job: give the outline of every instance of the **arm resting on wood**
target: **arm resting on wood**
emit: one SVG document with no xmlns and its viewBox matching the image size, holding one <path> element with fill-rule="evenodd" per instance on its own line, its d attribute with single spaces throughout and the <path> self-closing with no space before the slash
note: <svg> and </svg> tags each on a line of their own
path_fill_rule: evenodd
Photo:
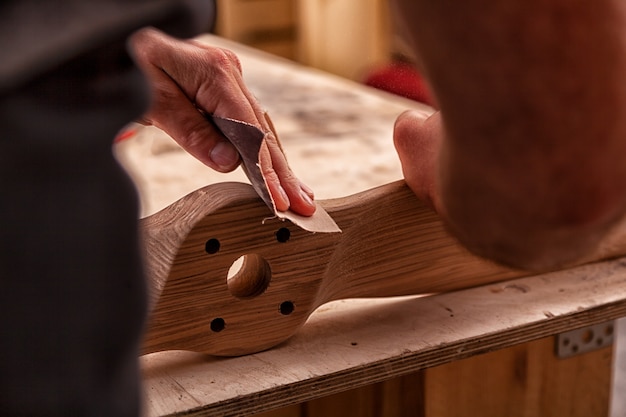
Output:
<svg viewBox="0 0 626 417">
<path fill-rule="evenodd" d="M 407 181 L 417 195 L 431 201 L 460 240 L 472 251 L 509 265 L 538 270 L 557 268 L 573 263 L 592 251 L 623 216 L 626 206 L 626 86 L 622 80 L 626 65 L 624 26 L 626 14 L 619 2 L 605 1 L 588 4 L 557 0 L 519 4 L 474 1 L 458 3 L 397 0 L 403 13 L 406 32 L 412 40 L 442 112 L 422 123 L 409 114 L 400 118 L 396 126 L 395 139 Z"/>
</svg>

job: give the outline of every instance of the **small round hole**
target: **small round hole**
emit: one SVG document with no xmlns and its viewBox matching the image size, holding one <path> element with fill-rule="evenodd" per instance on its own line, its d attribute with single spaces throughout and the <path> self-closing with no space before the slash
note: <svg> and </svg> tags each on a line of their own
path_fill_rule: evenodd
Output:
<svg viewBox="0 0 626 417">
<path fill-rule="evenodd" d="M 236 260 L 231 266 L 228 272 L 227 281 L 227 285 L 232 295 L 238 298 L 247 299 L 256 297 L 264 293 L 270 284 L 271 278 L 271 269 L 267 261 L 261 256 L 257 254 L 246 254 Z"/>
<path fill-rule="evenodd" d="M 286 302 L 281 303 L 279 307 L 280 313 L 283 315 L 290 315 L 295 310 L 295 306 L 293 302 L 289 301 L 284 301 Z"/>
<path fill-rule="evenodd" d="M 287 228 L 285 228 L 284 227 L 279 229 L 276 233 L 276 237 L 277 241 L 283 243 L 287 242 L 290 238 L 290 230 Z"/>
<path fill-rule="evenodd" d="M 220 249 L 220 241 L 217 239 L 213 238 L 206 241 L 205 246 L 205 251 L 209 254 L 213 254 L 217 253 Z"/>
<path fill-rule="evenodd" d="M 223 318 L 216 318 L 211 321 L 210 327 L 213 332 L 221 332 L 225 327 L 225 322 Z"/>
</svg>

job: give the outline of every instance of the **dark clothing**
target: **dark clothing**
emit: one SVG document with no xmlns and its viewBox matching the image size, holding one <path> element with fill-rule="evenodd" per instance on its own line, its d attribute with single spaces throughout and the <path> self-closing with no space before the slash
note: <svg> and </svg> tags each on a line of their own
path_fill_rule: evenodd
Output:
<svg viewBox="0 0 626 417">
<path fill-rule="evenodd" d="M 78 144 L 72 125 L 66 127 L 65 137 L 59 137 L 53 132 L 61 130 L 48 121 L 51 137 L 45 138 L 50 144 L 35 145 L 42 138 L 30 137 L 16 117 L 14 100 L 4 97 L 0 102 L 0 125 L 3 129 L 0 144 L 0 318 L 0 415 L 57 416 L 134 416 L 138 414 L 139 396 L 137 361 L 137 349 L 146 311 L 145 283 L 142 276 L 137 233 L 137 200 L 131 183 L 112 156 L 110 143 L 116 129 L 96 130 L 89 136 L 79 135 L 84 144 Z M 37 110 L 20 116 L 37 124 Z"/>
<path fill-rule="evenodd" d="M 133 184 L 112 155 L 112 139 L 123 126 L 141 115 L 149 105 L 145 82 L 127 54 L 125 39 L 131 29 L 126 23 L 107 33 L 100 33 L 98 40 L 67 42 L 68 48 L 88 45 L 87 49 L 65 54 L 65 61 L 54 63 L 44 58 L 33 60 L 38 66 L 29 70 L 32 80 L 10 72 L 12 67 L 3 67 L 0 93 L 0 416 L 138 416 L 141 404 L 138 353 L 147 312 L 147 294 L 142 268 L 138 230 L 138 203 Z M 33 55 L 20 52 L 31 44 L 21 39 L 21 45 L 1 54 L 18 56 L 15 69 Z M 191 21 L 194 9 L 176 16 L 175 26 L 198 27 Z M 6 30 L 10 16 L 1 14 L 19 2 L 5 1 L 0 9 L 0 23 Z M 117 0 L 110 3 L 131 9 L 139 2 L 144 8 L 149 0 Z M 46 39 L 45 34 L 37 33 L 32 40 L 32 45 Z M 108 1 L 80 2 L 95 7 Z M 199 2 L 150 1 L 154 4 Z M 36 16 L 30 20 L 45 19 L 51 16 Z M 73 21 L 67 16 L 57 16 L 61 20 Z"/>
</svg>

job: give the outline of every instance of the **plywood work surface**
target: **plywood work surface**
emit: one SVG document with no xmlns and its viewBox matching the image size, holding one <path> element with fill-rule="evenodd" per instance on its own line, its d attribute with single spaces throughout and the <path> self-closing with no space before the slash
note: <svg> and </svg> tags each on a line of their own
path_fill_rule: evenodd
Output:
<svg viewBox="0 0 626 417">
<path fill-rule="evenodd" d="M 186 412 L 190 415 L 247 415 L 332 394 L 484 352 L 514 345 L 571 329 L 624 316 L 626 312 L 626 259 L 578 267 L 571 270 L 434 296 L 351 300 L 334 302 L 320 308 L 297 334 L 286 343 L 268 351 L 238 358 L 220 358 L 180 351 L 151 354 L 142 358 L 147 396 L 147 415 L 154 416 Z"/>
</svg>

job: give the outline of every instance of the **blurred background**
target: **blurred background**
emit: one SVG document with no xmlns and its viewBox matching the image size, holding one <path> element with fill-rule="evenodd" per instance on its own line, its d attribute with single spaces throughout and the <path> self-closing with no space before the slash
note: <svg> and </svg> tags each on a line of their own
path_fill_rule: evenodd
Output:
<svg viewBox="0 0 626 417">
<path fill-rule="evenodd" d="M 427 88 L 415 65 L 415 60 L 398 29 L 397 19 L 386 0 L 217 0 L 217 20 L 214 32 L 221 36 L 288 59 L 427 104 L 432 104 Z"/>
</svg>

